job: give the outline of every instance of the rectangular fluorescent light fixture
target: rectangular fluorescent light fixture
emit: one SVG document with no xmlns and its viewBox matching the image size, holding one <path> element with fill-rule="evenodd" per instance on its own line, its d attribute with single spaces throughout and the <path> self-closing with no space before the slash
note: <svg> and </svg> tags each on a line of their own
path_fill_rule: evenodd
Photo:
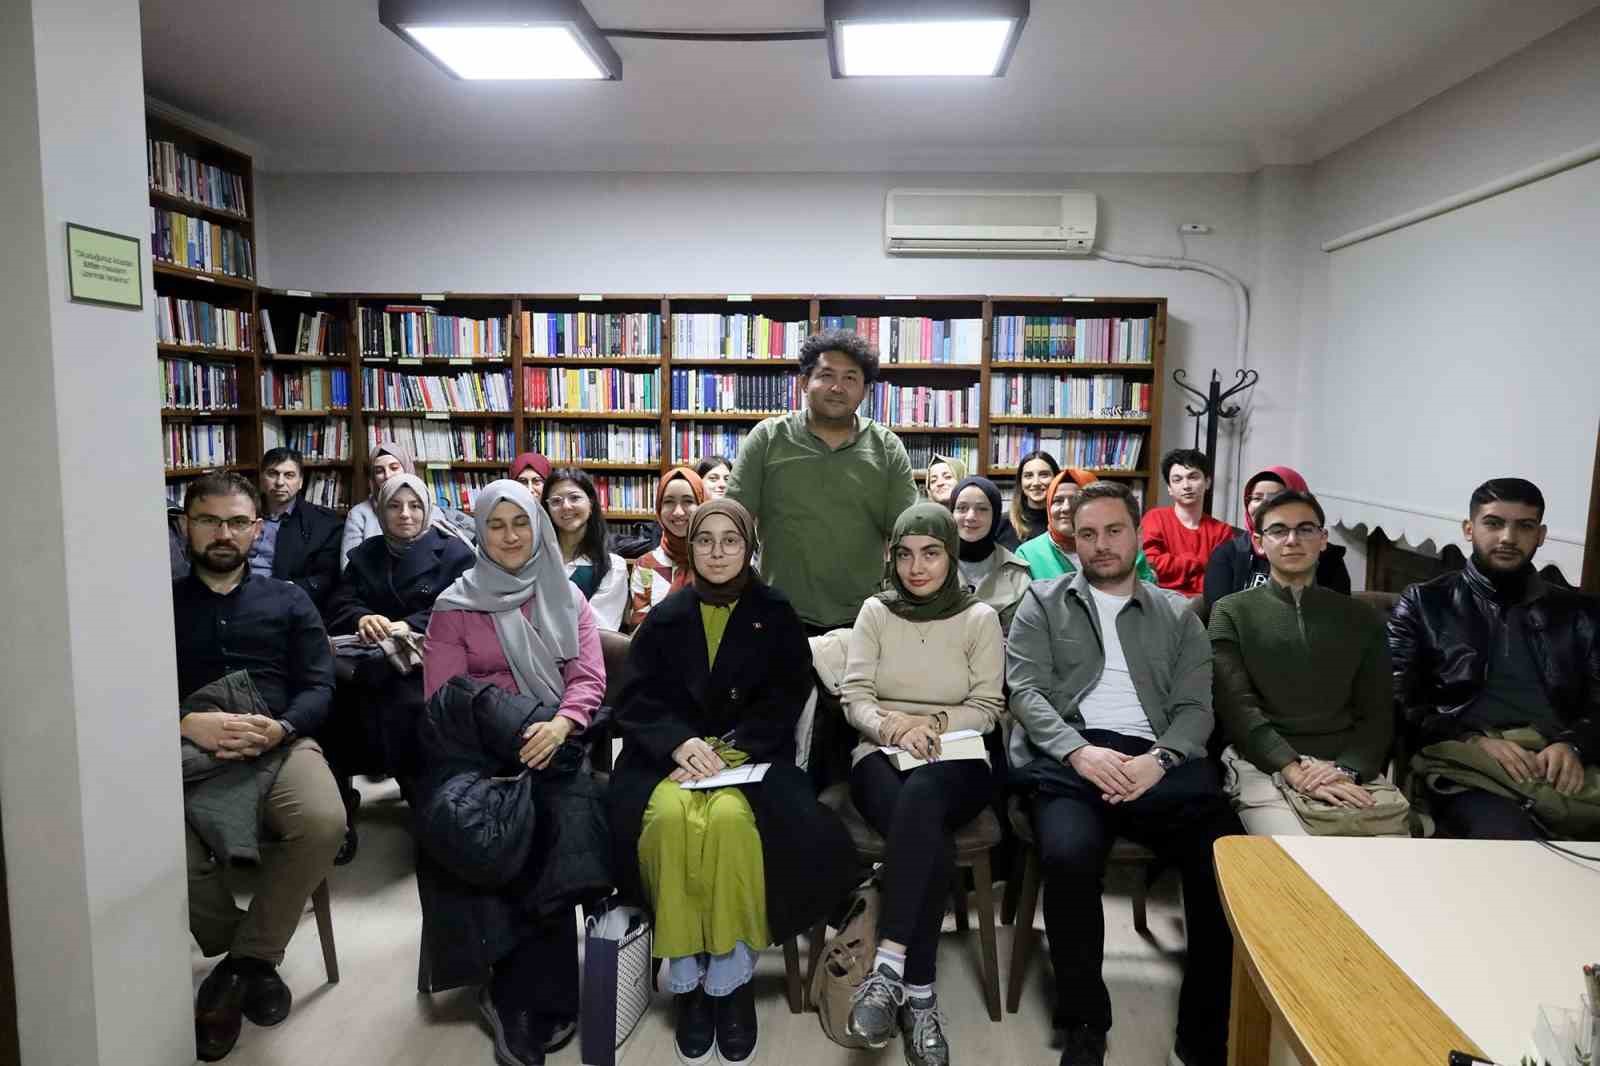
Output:
<svg viewBox="0 0 1600 1066">
<path fill-rule="evenodd" d="M 380 22 L 454 78 L 465 80 L 621 80 L 621 61 L 578 0 L 380 0 Z"/>
<path fill-rule="evenodd" d="M 1029 13 L 1029 0 L 825 0 L 824 11 L 833 77 L 1003 77 Z"/>
</svg>

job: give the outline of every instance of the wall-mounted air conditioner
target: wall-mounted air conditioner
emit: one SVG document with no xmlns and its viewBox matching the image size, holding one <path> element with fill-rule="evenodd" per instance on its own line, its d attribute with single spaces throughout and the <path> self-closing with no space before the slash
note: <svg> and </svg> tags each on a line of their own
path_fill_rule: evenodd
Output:
<svg viewBox="0 0 1600 1066">
<path fill-rule="evenodd" d="M 1096 233 L 1097 207 L 1094 193 L 1066 190 L 961 190 L 899 188 L 888 191 L 885 213 L 884 245 L 887 255 L 990 256 L 1085 256 L 1092 251 Z"/>
</svg>

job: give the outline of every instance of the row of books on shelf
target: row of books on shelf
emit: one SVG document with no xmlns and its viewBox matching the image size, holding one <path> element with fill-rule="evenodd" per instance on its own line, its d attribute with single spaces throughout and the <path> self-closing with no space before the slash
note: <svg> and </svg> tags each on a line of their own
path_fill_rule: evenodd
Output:
<svg viewBox="0 0 1600 1066">
<path fill-rule="evenodd" d="M 464 372 L 452 375 L 429 376 L 403 373 L 369 367 L 362 370 L 364 403 L 367 410 L 444 412 L 511 412 L 511 376 L 509 372 Z"/>
<path fill-rule="evenodd" d="M 841 315 L 821 317 L 821 329 L 846 329 L 857 333 L 878 349 L 880 361 L 886 363 L 948 363 L 977 365 L 982 361 L 983 319 L 937 319 L 921 317 Z"/>
<path fill-rule="evenodd" d="M 349 507 L 350 502 L 346 489 L 346 477 L 338 473 L 327 471 L 310 471 L 305 480 L 304 496 L 309 502 L 332 509 Z"/>
<path fill-rule="evenodd" d="M 963 388 L 944 389 L 924 386 L 902 386 L 880 381 L 870 385 L 859 409 L 861 414 L 892 427 L 905 425 L 928 426 L 936 428 L 976 428 L 979 424 L 981 410 L 980 391 L 978 382 Z"/>
<path fill-rule="evenodd" d="M 1136 382 L 1117 374 L 1067 375 L 997 373 L 990 376 L 990 413 L 997 415 L 1032 415 L 1042 417 L 1107 418 L 1150 418 L 1153 386 L 1150 382 Z"/>
<path fill-rule="evenodd" d="M 912 467 L 917 470 L 926 470 L 936 456 L 946 459 L 954 459 L 964 464 L 969 472 L 976 472 L 978 468 L 979 447 L 976 438 L 954 436 L 946 437 L 924 434 L 903 434 L 901 438 Z"/>
<path fill-rule="evenodd" d="M 151 207 L 150 251 L 156 260 L 198 271 L 248 279 L 255 275 L 250 240 L 237 230 L 209 221 L 162 208 Z"/>
<path fill-rule="evenodd" d="M 176 358 L 159 359 L 161 408 L 195 411 L 236 410 L 240 407 L 239 376 L 235 365 L 205 362 Z"/>
<path fill-rule="evenodd" d="M 674 423 L 671 432 L 671 455 L 673 464 L 693 463 L 704 457 L 719 456 L 732 461 L 752 428 L 750 424 L 696 423 Z"/>
<path fill-rule="evenodd" d="M 632 463 L 659 463 L 661 452 L 661 436 L 657 427 L 606 425 L 602 423 L 565 423 L 541 420 L 530 425 L 528 435 L 530 448 L 550 458 L 553 463 L 581 464 L 587 462 Z"/>
<path fill-rule="evenodd" d="M 147 172 L 150 188 L 164 194 L 184 198 L 210 208 L 242 215 L 247 214 L 247 197 L 242 175 L 195 159 L 173 142 L 147 138 Z"/>
<path fill-rule="evenodd" d="M 366 449 L 368 453 L 381 442 L 392 440 L 406 448 L 418 462 L 503 462 L 509 464 L 518 452 L 513 428 L 508 424 L 486 423 L 456 424 L 405 418 L 392 419 L 380 418 L 369 420 L 366 425 Z"/>
<path fill-rule="evenodd" d="M 785 321 L 772 319 L 760 314 L 673 314 L 672 319 L 672 356 L 679 358 L 788 359 L 797 358 L 801 346 L 810 333 L 809 320 Z"/>
<path fill-rule="evenodd" d="M 1144 443 L 1144 434 L 1139 432 L 1050 428 L 1037 429 L 1023 426 L 1000 426 L 990 428 L 990 463 L 996 466 L 1016 466 L 1024 454 L 1041 449 L 1055 457 L 1061 465 L 1082 468 L 1132 471 L 1138 469 Z"/>
<path fill-rule="evenodd" d="M 657 357 L 662 350 L 662 317 L 659 313 L 541 312 L 523 311 L 522 316 L 525 355 L 547 358 Z"/>
<path fill-rule="evenodd" d="M 559 410 L 594 412 L 651 412 L 660 410 L 660 372 L 656 370 L 645 372 L 632 372 L 614 368 L 598 368 L 526 367 L 524 371 L 524 402 L 527 409 L 540 411 Z"/>
<path fill-rule="evenodd" d="M 281 347 L 275 334 L 269 309 L 262 307 L 260 314 L 265 351 L 269 354 L 294 354 L 335 357 L 343 357 L 347 352 L 345 337 L 345 319 L 328 312 L 302 312 L 298 314 L 291 347 Z"/>
<path fill-rule="evenodd" d="M 344 418 L 330 418 L 320 421 L 309 419 L 270 419 L 263 420 L 263 450 L 284 446 L 296 449 L 307 462 L 330 462 L 351 460 L 350 421 Z"/>
<path fill-rule="evenodd" d="M 287 369 L 269 366 L 261 371 L 261 394 L 263 406 L 280 409 L 317 411 L 350 408 L 351 402 L 349 370 L 342 368 L 301 368 Z"/>
<path fill-rule="evenodd" d="M 593 479 L 602 511 L 621 511 L 648 512 L 654 510 L 656 485 L 657 479 L 653 477 L 634 475 L 597 475 Z"/>
<path fill-rule="evenodd" d="M 157 294 L 154 301 L 159 343 L 198 346 L 247 351 L 252 348 L 252 316 L 250 312 L 217 306 L 204 301 L 182 299 Z"/>
<path fill-rule="evenodd" d="M 164 464 L 167 470 L 228 465 L 238 461 L 238 432 L 235 425 L 227 423 L 166 422 L 162 424 Z"/>
<path fill-rule="evenodd" d="M 1146 363 L 1151 361 L 1154 318 L 1078 318 L 1059 316 L 995 315 L 993 321 L 992 358 L 996 361 L 1129 362 Z"/>
<path fill-rule="evenodd" d="M 774 413 L 786 412 L 800 407 L 803 393 L 798 373 L 735 374 L 704 370 L 672 370 L 672 410 L 676 412 L 729 412 Z"/>
<path fill-rule="evenodd" d="M 506 358 L 510 350 L 510 315 L 477 318 L 443 313 L 427 305 L 390 305 L 381 309 L 364 307 L 358 308 L 362 358 Z"/>
<path fill-rule="evenodd" d="M 499 472 L 450 470 L 424 467 L 417 472 L 439 505 L 470 511 L 477 496 L 489 483 L 505 476 Z"/>
</svg>

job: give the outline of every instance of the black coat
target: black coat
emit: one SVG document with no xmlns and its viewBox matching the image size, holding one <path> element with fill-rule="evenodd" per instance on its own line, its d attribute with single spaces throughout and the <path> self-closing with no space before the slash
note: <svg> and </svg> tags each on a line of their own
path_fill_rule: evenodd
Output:
<svg viewBox="0 0 1600 1066">
<path fill-rule="evenodd" d="M 676 768 L 670 753 L 688 738 L 733 734 L 732 744 L 756 762 L 773 762 L 762 783 L 742 788 L 753 809 L 762 840 L 769 926 L 775 942 L 785 940 L 827 916 L 856 882 L 857 861 L 845 829 L 835 814 L 817 802 L 809 777 L 794 764 L 796 725 L 814 683 L 809 646 L 796 612 L 782 593 L 753 580 L 733 610 L 713 668 L 709 667 L 699 597 L 691 586 L 673 594 L 651 610 L 633 637 L 629 654 L 628 679 L 615 712 L 615 726 L 625 742 L 611 781 L 611 825 L 617 886 L 627 900 L 642 905 L 647 899 L 639 876 L 638 845 L 645 807 L 654 788 Z"/>
<path fill-rule="evenodd" d="M 459 539 L 429 527 L 405 555 L 394 557 L 384 536 L 369 538 L 352 550 L 341 581 L 324 611 L 330 636 L 355 634 L 360 617 L 375 613 L 394 621 L 404 620 L 415 634 L 425 634 L 435 599 L 475 562 L 475 552 Z M 337 563 L 337 539 L 334 558 Z"/>
<path fill-rule="evenodd" d="M 295 504 L 293 511 L 283 519 L 276 539 L 272 570 L 273 578 L 293 582 L 307 592 L 319 611 L 323 611 L 337 583 L 339 575 L 339 557 L 344 521 L 333 512 L 307 501 L 302 496 Z"/>
<path fill-rule="evenodd" d="M 1466 729 L 1461 716 L 1481 695 L 1493 655 L 1492 642 L 1503 623 L 1504 608 L 1494 587 L 1469 558 L 1465 568 L 1407 588 L 1392 612 L 1387 626 L 1393 664 L 1395 698 L 1407 725 L 1412 747 L 1459 737 Z M 1547 700 L 1564 727 L 1550 742 L 1568 741 L 1580 750 L 1585 764 L 1600 762 L 1600 601 L 1529 574 L 1523 630 Z"/>
<path fill-rule="evenodd" d="M 411 797 L 418 843 L 417 880 L 423 915 L 423 949 L 426 961 L 425 992 L 481 982 L 489 969 L 549 919 L 571 921 L 571 907 L 610 895 L 612 882 L 605 791 L 585 767 L 583 745 L 569 740 L 543 770 L 527 771 L 515 758 L 525 726 L 552 718 L 556 709 L 483 681 L 458 676 L 439 689 L 428 702 L 419 730 L 419 767 Z M 526 857 L 517 869 L 495 871 L 494 866 L 512 852 Z M 514 788 L 491 779 L 524 776 Z"/>
<path fill-rule="evenodd" d="M 1204 578 L 1204 602 L 1207 612 L 1219 598 L 1266 582 L 1270 569 L 1265 557 L 1256 555 L 1251 546 L 1249 532 L 1240 532 L 1215 548 L 1208 562 Z M 1315 579 L 1318 586 L 1346 595 L 1351 594 L 1351 582 L 1345 560 L 1346 550 L 1343 546 L 1329 544 L 1319 558 Z"/>
</svg>

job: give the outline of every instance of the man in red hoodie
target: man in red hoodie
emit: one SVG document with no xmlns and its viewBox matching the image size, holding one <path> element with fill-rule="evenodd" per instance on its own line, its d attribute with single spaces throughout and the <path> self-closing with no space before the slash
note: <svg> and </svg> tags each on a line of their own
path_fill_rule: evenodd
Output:
<svg viewBox="0 0 1600 1066">
<path fill-rule="evenodd" d="M 1282 465 L 1262 469 L 1244 482 L 1243 511 L 1246 529 L 1213 551 L 1204 573 L 1204 598 L 1207 612 L 1220 597 L 1267 583 L 1270 569 L 1265 555 L 1254 547 L 1252 535 L 1256 530 L 1254 515 L 1258 507 L 1273 496 L 1286 490 L 1310 492 L 1305 479 L 1295 470 Z M 1347 595 L 1351 592 L 1351 581 L 1345 562 L 1345 549 L 1341 546 L 1328 544 L 1319 558 L 1314 578 L 1318 586 Z"/>
<path fill-rule="evenodd" d="M 1142 548 L 1156 572 L 1160 586 L 1193 597 L 1202 595 L 1206 568 L 1213 550 L 1235 534 L 1233 527 L 1205 513 L 1205 497 L 1212 484 L 1210 459 L 1202 452 L 1194 449 L 1175 449 L 1164 456 L 1161 463 L 1162 476 L 1173 499 L 1173 506 L 1152 508 L 1145 514 L 1141 527 Z"/>
</svg>

